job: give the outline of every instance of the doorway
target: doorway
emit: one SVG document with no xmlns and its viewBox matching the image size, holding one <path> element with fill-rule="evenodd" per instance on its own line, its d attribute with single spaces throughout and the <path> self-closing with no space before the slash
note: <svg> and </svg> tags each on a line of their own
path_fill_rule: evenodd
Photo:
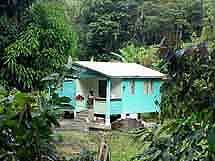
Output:
<svg viewBox="0 0 215 161">
<path fill-rule="evenodd" d="M 98 83 L 99 89 L 98 93 L 99 97 L 106 98 L 106 90 L 107 84 L 107 80 L 99 80 Z"/>
</svg>

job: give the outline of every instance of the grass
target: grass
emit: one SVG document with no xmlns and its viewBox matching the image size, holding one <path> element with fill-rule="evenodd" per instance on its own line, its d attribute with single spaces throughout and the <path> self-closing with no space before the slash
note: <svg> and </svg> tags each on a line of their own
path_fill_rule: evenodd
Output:
<svg viewBox="0 0 215 161">
<path fill-rule="evenodd" d="M 104 133 L 100 132 L 87 132 L 67 131 L 63 131 L 65 132 L 60 132 L 61 137 L 62 135 L 63 142 L 68 144 L 69 143 L 71 145 L 58 145 L 58 150 L 62 155 L 66 156 L 73 155 L 78 152 L 82 149 L 89 149 L 87 150 L 98 152 L 99 146 L 102 140 L 105 138 L 109 146 L 111 155 L 111 161 L 129 161 L 131 157 L 135 156 L 139 151 L 140 147 L 139 145 L 132 140 L 131 135 L 127 134 L 128 133 L 113 131 Z"/>
<path fill-rule="evenodd" d="M 130 135 L 123 133 L 117 133 L 113 132 L 110 143 L 111 153 L 111 159 L 114 161 L 130 161 L 131 157 L 133 157 L 139 152 L 140 146 L 132 140 Z"/>
</svg>

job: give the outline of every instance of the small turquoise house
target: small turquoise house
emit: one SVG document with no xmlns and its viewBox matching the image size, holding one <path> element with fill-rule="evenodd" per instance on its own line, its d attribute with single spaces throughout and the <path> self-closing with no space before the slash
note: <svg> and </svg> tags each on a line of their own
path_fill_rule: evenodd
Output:
<svg viewBox="0 0 215 161">
<path fill-rule="evenodd" d="M 75 112 L 79 112 L 88 109 L 88 103 L 90 91 L 91 91 L 91 98 L 93 98 L 93 102 L 92 107 L 95 114 L 100 114 L 105 115 L 105 125 L 110 126 L 110 119 L 111 115 L 121 115 L 122 118 L 129 117 L 133 118 L 137 118 L 137 114 L 140 113 L 154 112 L 159 111 L 158 103 L 154 103 L 160 101 L 160 88 L 162 80 L 164 76 L 163 74 L 159 72 L 134 63 L 102 62 L 79 61 L 74 63 L 73 65 L 81 71 L 80 75 L 78 79 L 70 80 L 65 80 L 63 87 L 59 93 L 62 96 L 66 96 L 72 99 L 71 103 L 75 108 Z"/>
</svg>

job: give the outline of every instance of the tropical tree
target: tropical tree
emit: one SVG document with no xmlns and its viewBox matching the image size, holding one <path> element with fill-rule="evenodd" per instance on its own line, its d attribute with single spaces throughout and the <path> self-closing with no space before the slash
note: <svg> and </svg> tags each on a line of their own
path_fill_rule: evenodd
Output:
<svg viewBox="0 0 215 161">
<path fill-rule="evenodd" d="M 209 43 L 209 48 L 214 48 L 215 34 L 215 26 L 214 28 L 215 20 L 215 8 L 214 10 L 215 5 L 213 1 L 209 0 L 205 0 L 207 1 L 204 1 L 204 8 L 205 12 L 203 13 L 205 13 L 204 20 L 204 25 L 201 36 L 201 41 L 205 41 Z"/>
<path fill-rule="evenodd" d="M 0 115 L 0 145 L 1 143 L 0 152 L 0 160 L 6 161 L 13 160 L 17 160 L 30 161 L 34 160 L 38 161 L 47 160 L 54 161 L 58 159 L 57 153 L 55 147 L 53 143 L 53 134 L 52 129 L 54 125 L 58 125 L 55 114 L 43 100 L 41 96 L 33 95 L 16 91 L 15 91 L 7 97 L 2 94 L 0 95 L 5 97 L 1 98 Z"/>
<path fill-rule="evenodd" d="M 19 19 L 21 15 L 24 11 L 27 8 L 36 0 L 3 0 L 1 1 L 0 2 L 0 13 L 1 17 L 3 15 L 10 17 L 12 17 L 16 22 L 20 20 Z"/>
<path fill-rule="evenodd" d="M 85 60 L 91 56 L 96 56 L 96 58 L 105 59 L 105 55 L 102 55 L 102 53 L 108 53 L 113 52 L 117 50 L 123 46 L 123 44 L 135 38 L 135 34 L 141 25 L 141 20 L 138 9 L 138 3 L 135 1 L 125 1 L 103 0 L 96 1 L 87 3 L 88 7 L 85 7 L 81 16 L 80 24 L 82 28 L 82 32 L 85 32 L 85 37 L 82 42 L 84 43 L 88 52 L 85 56 Z"/>
<path fill-rule="evenodd" d="M 194 32 L 198 33 L 198 36 L 201 32 L 201 29 L 203 25 L 203 10 L 201 1 L 196 1 L 188 0 L 184 1 L 176 0 L 168 0 L 160 1 L 156 0 L 154 1 L 144 1 L 140 7 L 141 14 L 144 18 L 144 23 L 142 32 L 140 34 L 142 38 L 142 41 L 144 41 L 148 44 L 157 43 L 165 36 L 170 38 L 173 44 L 177 39 L 183 39 L 184 41 L 189 40 L 190 36 Z"/>
<path fill-rule="evenodd" d="M 214 119 L 215 113 L 214 109 L 215 105 L 214 99 L 215 97 L 214 93 L 215 89 L 214 82 L 215 75 L 214 64 L 215 60 L 214 58 L 215 52 L 213 51 L 209 53 L 204 43 L 188 49 L 175 52 L 167 52 L 164 49 L 160 50 L 166 54 L 163 57 L 166 63 L 168 78 L 164 83 L 162 87 L 161 116 L 163 123 L 160 127 L 151 131 L 146 130 L 138 132 L 136 135 L 139 141 L 141 140 L 145 142 L 146 147 L 142 153 L 134 158 L 137 160 L 157 161 L 162 160 L 162 161 L 173 160 L 180 161 L 187 160 L 191 161 L 198 160 L 207 161 L 215 159 L 215 153 L 214 148 L 215 143 L 213 138 L 215 134 L 214 127 L 215 120 Z"/>
<path fill-rule="evenodd" d="M 186 1 L 174 0 L 156 1 L 137 1 L 139 0 L 132 1 L 128 0 L 124 1 L 102 0 L 97 1 L 89 0 L 84 4 L 76 3 L 76 1 L 71 1 L 69 6 L 74 6 L 74 4 L 80 4 L 75 8 L 79 8 L 78 16 L 72 16 L 75 14 L 71 13 L 72 18 L 80 28 L 81 38 L 80 45 L 83 52 L 79 55 L 81 59 L 89 59 L 89 57 L 93 56 L 99 59 L 105 60 L 111 57 L 108 53 L 113 52 L 118 52 L 118 50 L 125 47 L 129 41 L 137 45 L 145 45 L 143 44 L 151 45 L 158 44 L 164 36 L 168 38 L 170 43 L 174 46 L 179 40 L 188 41 L 193 32 L 196 32 L 199 37 L 203 24 L 203 6 L 201 1 L 194 1 L 190 0 Z"/>
<path fill-rule="evenodd" d="M 74 31 L 73 31 L 66 18 L 63 9 L 63 4 L 56 2 L 47 2 L 43 3 L 37 3 L 33 5 L 30 9 L 26 11 L 25 16 L 23 16 L 23 25 L 25 28 L 16 38 L 14 42 L 8 45 L 4 51 L 1 72 L 4 79 L 8 80 L 9 86 L 13 86 L 19 89 L 29 90 L 41 88 L 41 79 L 45 76 L 59 69 L 61 65 L 65 63 L 68 57 L 69 56 L 73 56 L 76 54 L 77 44 L 77 37 Z"/>
</svg>

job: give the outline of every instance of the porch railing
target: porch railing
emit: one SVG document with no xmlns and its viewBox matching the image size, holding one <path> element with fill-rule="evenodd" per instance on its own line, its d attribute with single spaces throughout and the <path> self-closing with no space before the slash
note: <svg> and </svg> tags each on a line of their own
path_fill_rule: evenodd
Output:
<svg viewBox="0 0 215 161">
<path fill-rule="evenodd" d="M 93 107 L 95 115 L 96 114 L 105 114 L 107 110 L 107 103 L 106 98 L 100 98 L 96 97 L 94 100 Z M 120 114 L 122 109 L 122 103 L 121 98 L 112 98 L 111 101 L 111 105 L 110 110 L 111 114 Z"/>
</svg>

